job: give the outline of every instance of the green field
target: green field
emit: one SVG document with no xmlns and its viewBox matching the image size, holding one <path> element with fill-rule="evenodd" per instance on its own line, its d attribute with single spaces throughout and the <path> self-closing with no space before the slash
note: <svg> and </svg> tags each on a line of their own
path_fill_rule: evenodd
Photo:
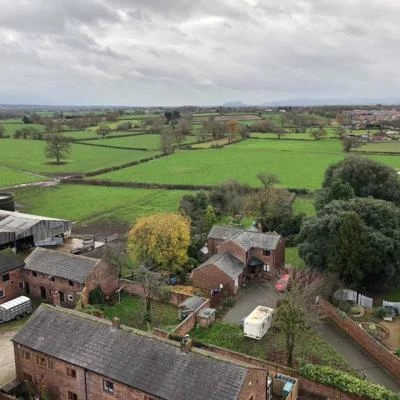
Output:
<svg viewBox="0 0 400 400">
<path fill-rule="evenodd" d="M 44 132 L 46 130 L 45 129 L 44 125 L 37 124 L 33 123 L 31 124 L 26 124 L 22 122 L 7 122 L 7 120 L 3 121 L 0 121 L 0 125 L 3 125 L 5 128 L 5 133 L 6 135 L 10 135 L 12 136 L 15 132 L 16 130 L 26 128 L 33 128 L 37 130 L 38 131 Z"/>
<path fill-rule="evenodd" d="M 2 167 L 0 165 L 0 188 L 15 185 L 35 182 L 45 180 L 45 178 L 41 178 L 27 173 L 12 170 L 8 168 Z"/>
<path fill-rule="evenodd" d="M 341 142 L 338 140 L 324 139 L 326 140 L 308 141 L 268 140 L 253 139 L 249 139 L 244 141 L 230 145 L 228 149 L 243 149 L 266 150 L 270 150 L 287 151 L 299 153 L 301 152 L 310 153 L 343 153 Z"/>
<path fill-rule="evenodd" d="M 112 166 L 131 161 L 138 160 L 157 154 L 157 152 L 128 150 L 110 149 L 98 147 L 75 144 L 71 145 L 72 149 L 69 157 L 64 164 L 56 165 L 45 158 L 44 153 L 45 142 L 41 141 L 10 139 L 2 139 L 0 149 L 0 165 L 8 167 L 41 173 L 57 173 L 61 174 L 70 173 L 82 173 L 96 170 L 110 166 Z"/>
<path fill-rule="evenodd" d="M 177 210 L 180 198 L 187 192 L 167 190 L 138 189 L 77 185 L 60 185 L 49 188 L 33 188 L 15 192 L 16 201 L 21 205 L 20 211 L 29 213 L 73 220 L 84 224 L 104 220 L 128 224 L 134 222 L 138 217 L 152 213 Z"/>
<path fill-rule="evenodd" d="M 303 213 L 307 216 L 311 216 L 315 215 L 314 199 L 313 196 L 297 195 L 293 204 L 294 213 L 297 214 Z"/>
<path fill-rule="evenodd" d="M 329 165 L 343 159 L 343 154 L 338 152 L 328 153 L 316 152 L 303 152 L 271 150 L 233 149 L 229 146 L 223 149 L 212 149 L 179 151 L 170 156 L 133 167 L 101 175 L 96 178 L 120 181 L 184 184 L 197 184 L 214 185 L 233 178 L 241 182 L 256 186 L 260 185 L 255 175 L 261 171 L 267 171 L 277 175 L 283 187 L 316 189 L 320 186 L 325 170 Z"/>
<path fill-rule="evenodd" d="M 156 134 L 147 134 L 141 135 L 130 136 L 122 138 L 111 138 L 105 139 L 93 140 L 88 143 L 92 144 L 97 144 L 109 146 L 113 146 L 131 148 L 142 148 L 156 150 L 160 149 L 160 136 Z M 191 143 L 195 143 L 197 140 L 195 136 L 186 136 L 184 143 L 190 144 Z"/>
<path fill-rule="evenodd" d="M 359 147 L 355 147 L 353 151 L 362 152 L 379 152 L 396 153 L 400 153 L 400 142 L 394 142 L 372 143 L 368 143 Z"/>
<path fill-rule="evenodd" d="M 74 140 L 82 140 L 95 138 L 97 139 L 101 139 L 101 136 L 97 135 L 96 131 L 88 129 L 88 130 L 69 131 L 63 132 L 63 136 L 70 138 Z M 109 137 L 124 135 L 133 135 L 141 132 L 131 131 L 111 131 L 108 136 Z"/>
<path fill-rule="evenodd" d="M 303 268 L 305 267 L 305 263 L 299 256 L 297 247 L 286 247 L 285 252 L 285 264 L 288 264 L 298 268 Z"/>
</svg>

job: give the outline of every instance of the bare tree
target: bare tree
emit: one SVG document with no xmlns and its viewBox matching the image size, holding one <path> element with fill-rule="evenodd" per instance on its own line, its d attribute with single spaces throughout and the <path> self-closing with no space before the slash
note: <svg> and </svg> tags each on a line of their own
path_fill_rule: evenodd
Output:
<svg viewBox="0 0 400 400">
<path fill-rule="evenodd" d="M 293 366 L 295 346 L 298 340 L 309 328 L 320 320 L 322 316 L 318 303 L 318 297 L 324 289 L 324 281 L 322 276 L 308 271 L 294 271 L 290 278 L 288 290 L 277 308 L 276 314 L 274 320 L 274 325 L 282 332 L 285 337 L 287 360 L 287 366 Z"/>
</svg>

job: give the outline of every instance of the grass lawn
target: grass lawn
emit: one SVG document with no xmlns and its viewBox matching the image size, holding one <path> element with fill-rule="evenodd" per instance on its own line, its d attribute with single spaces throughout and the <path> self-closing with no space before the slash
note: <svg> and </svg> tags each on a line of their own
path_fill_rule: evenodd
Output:
<svg viewBox="0 0 400 400">
<path fill-rule="evenodd" d="M 394 142 L 374 143 L 368 143 L 359 147 L 354 148 L 354 151 L 361 152 L 379 152 L 396 153 L 400 153 L 400 142 L 396 141 L 392 141 Z"/>
<path fill-rule="evenodd" d="M 153 183 L 200 184 L 214 185 L 233 178 L 241 182 L 254 186 L 260 185 L 255 175 L 261 171 L 267 171 L 277 175 L 284 187 L 316 189 L 320 187 L 324 174 L 325 169 L 331 164 L 340 160 L 345 156 L 341 153 L 335 152 L 324 153 L 320 151 L 309 152 L 281 151 L 278 147 L 273 150 L 256 150 L 248 148 L 231 148 L 241 144 L 229 146 L 223 149 L 213 149 L 178 151 L 173 155 L 147 163 L 98 176 L 97 179 L 107 179 L 118 181 L 149 182 Z M 315 150 L 326 142 L 316 142 Z"/>
<path fill-rule="evenodd" d="M 121 304 L 116 304 L 112 306 L 106 305 L 100 308 L 103 310 L 105 318 L 112 320 L 115 317 L 119 317 L 122 324 L 142 330 L 147 330 L 147 325 L 144 318 L 145 314 L 145 304 L 143 299 L 137 296 L 121 295 Z M 171 304 L 155 302 L 152 303 L 152 327 L 168 329 L 176 326 L 179 322 L 177 315 L 177 308 Z"/>
<path fill-rule="evenodd" d="M 112 149 L 74 144 L 71 145 L 71 153 L 65 163 L 57 165 L 45 158 L 44 153 L 45 142 L 32 140 L 2 139 L 0 149 L 0 163 L 5 166 L 11 167 L 44 174 L 49 173 L 59 174 L 70 173 L 82 173 L 92 171 L 111 166 L 115 166 L 127 162 L 137 160 L 148 157 L 158 152 L 127 150 Z"/>
<path fill-rule="evenodd" d="M 194 341 L 223 347 L 252 356 L 281 364 L 285 364 L 286 357 L 285 352 L 285 341 L 283 335 L 274 329 L 269 330 L 265 336 L 259 341 L 244 337 L 243 330 L 240 326 L 220 322 L 216 322 L 209 329 L 195 328 L 189 333 Z M 346 371 L 351 371 L 351 369 L 342 357 L 319 336 L 311 330 L 303 334 L 299 340 L 295 349 L 295 362 L 297 366 L 304 362 L 308 362 L 326 365 Z"/>
<path fill-rule="evenodd" d="M 17 171 L 12 170 L 8 168 L 2 167 L 0 164 L 0 187 L 5 187 L 19 184 L 30 183 L 45 180 L 45 178 L 42 178 L 25 173 Z"/>
<path fill-rule="evenodd" d="M 295 266 L 294 267 L 302 268 L 306 267 L 304 262 L 299 256 L 297 247 L 286 247 L 285 252 L 285 263 L 288 264 Z"/>
<path fill-rule="evenodd" d="M 54 187 L 42 188 L 33 188 L 15 191 L 16 202 L 22 206 L 19 211 L 35 214 L 68 219 L 82 223 L 90 223 L 102 220 L 107 220 L 129 224 L 135 221 L 138 217 L 152 213 L 177 210 L 181 197 L 188 192 L 167 190 L 137 189 L 79 185 L 59 185 Z"/>
<path fill-rule="evenodd" d="M 313 196 L 301 195 L 297 195 L 293 204 L 294 213 L 297 214 L 303 213 L 307 216 L 311 216 L 315 215 L 314 199 Z"/>
<path fill-rule="evenodd" d="M 396 287 L 398 288 L 391 289 L 386 293 L 382 296 L 384 300 L 394 302 L 400 302 L 400 287 Z"/>
</svg>

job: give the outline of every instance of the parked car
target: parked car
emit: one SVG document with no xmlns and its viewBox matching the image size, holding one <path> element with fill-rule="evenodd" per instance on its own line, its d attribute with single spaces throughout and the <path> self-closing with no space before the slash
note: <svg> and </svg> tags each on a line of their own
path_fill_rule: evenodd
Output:
<svg viewBox="0 0 400 400">
<path fill-rule="evenodd" d="M 32 311 L 32 305 L 31 301 L 28 297 L 24 296 L 19 297 L 4 303 L 0 305 L 0 323 L 2 323 L 17 319 L 31 313 Z"/>
</svg>

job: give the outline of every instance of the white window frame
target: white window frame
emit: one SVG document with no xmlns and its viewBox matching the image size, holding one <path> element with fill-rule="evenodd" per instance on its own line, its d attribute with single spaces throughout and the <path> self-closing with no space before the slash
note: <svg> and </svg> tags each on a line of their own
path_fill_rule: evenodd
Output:
<svg viewBox="0 0 400 400">
<path fill-rule="evenodd" d="M 72 294 L 68 294 L 67 296 L 67 300 L 71 302 L 75 301 L 74 300 L 74 296 Z"/>
</svg>

